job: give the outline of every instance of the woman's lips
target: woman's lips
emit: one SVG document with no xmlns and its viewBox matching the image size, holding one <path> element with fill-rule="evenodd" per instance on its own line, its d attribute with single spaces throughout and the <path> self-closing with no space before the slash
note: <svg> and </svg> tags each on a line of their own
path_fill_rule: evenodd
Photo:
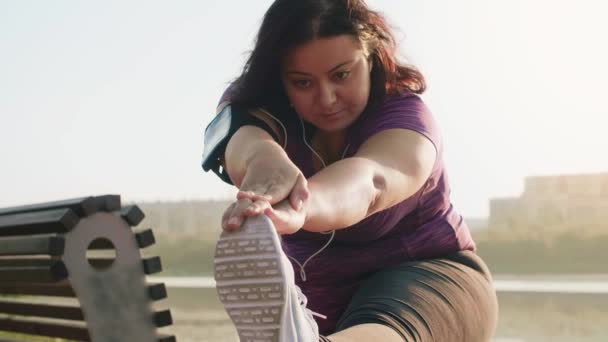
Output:
<svg viewBox="0 0 608 342">
<path fill-rule="evenodd" d="M 328 118 L 332 118 L 336 116 L 342 112 L 342 110 L 341 110 L 327 114 L 322 114 L 323 117 Z"/>
</svg>

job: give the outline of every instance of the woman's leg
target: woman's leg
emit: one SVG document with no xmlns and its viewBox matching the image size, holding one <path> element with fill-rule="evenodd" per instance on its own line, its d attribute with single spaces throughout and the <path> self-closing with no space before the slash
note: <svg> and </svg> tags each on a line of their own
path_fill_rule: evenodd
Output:
<svg viewBox="0 0 608 342">
<path fill-rule="evenodd" d="M 375 341 L 440 342 L 488 342 L 494 333 L 497 320 L 498 306 L 490 275 L 483 261 L 475 253 L 464 251 L 446 257 L 406 263 L 378 272 L 365 281 L 354 297 L 338 324 L 337 332 L 329 337 L 332 342 L 351 341 Z"/>
</svg>

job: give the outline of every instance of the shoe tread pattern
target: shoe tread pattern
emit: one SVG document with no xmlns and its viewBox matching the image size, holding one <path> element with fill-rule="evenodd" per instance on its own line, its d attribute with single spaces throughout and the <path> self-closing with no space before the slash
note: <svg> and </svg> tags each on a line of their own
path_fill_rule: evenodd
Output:
<svg viewBox="0 0 608 342">
<path fill-rule="evenodd" d="M 281 314 L 284 303 L 284 289 L 279 251 L 280 247 L 274 228 L 267 218 L 258 217 L 248 219 L 239 230 L 232 232 L 222 232 L 216 247 L 214 266 L 219 299 L 225 305 L 227 313 L 237 328 L 239 336 L 241 342 L 279 342 L 279 328 L 281 321 Z"/>
</svg>

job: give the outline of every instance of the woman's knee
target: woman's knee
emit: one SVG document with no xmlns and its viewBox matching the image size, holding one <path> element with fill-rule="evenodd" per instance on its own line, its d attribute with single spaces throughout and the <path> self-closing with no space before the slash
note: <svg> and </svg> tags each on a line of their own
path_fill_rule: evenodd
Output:
<svg viewBox="0 0 608 342">
<path fill-rule="evenodd" d="M 488 341 L 493 334 L 496 325 L 498 308 L 494 289 L 486 275 L 479 271 L 479 267 L 473 268 L 449 259 L 434 259 L 425 261 L 406 263 L 390 269 L 384 270 L 373 276 L 360 287 L 338 324 L 339 330 L 366 323 L 380 323 L 396 331 L 407 341 Z"/>
</svg>

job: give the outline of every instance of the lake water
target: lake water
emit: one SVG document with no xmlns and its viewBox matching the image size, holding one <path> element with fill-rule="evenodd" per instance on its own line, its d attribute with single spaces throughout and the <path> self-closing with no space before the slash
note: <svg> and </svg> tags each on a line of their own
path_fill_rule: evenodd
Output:
<svg viewBox="0 0 608 342">
<path fill-rule="evenodd" d="M 564 341 L 603 342 L 608 341 L 608 278 L 604 276 L 594 276 L 578 278 L 564 276 L 562 277 L 521 279 L 516 277 L 497 278 L 495 283 L 497 288 L 500 308 L 500 317 L 494 342 L 506 342 L 541 341 L 560 342 Z M 181 277 L 179 278 L 153 278 L 164 282 L 168 285 L 169 299 L 160 303 L 159 307 L 170 307 L 175 321 L 174 325 L 166 330 L 177 335 L 178 341 L 238 342 L 236 332 L 217 297 L 212 279 L 204 277 Z"/>
</svg>

